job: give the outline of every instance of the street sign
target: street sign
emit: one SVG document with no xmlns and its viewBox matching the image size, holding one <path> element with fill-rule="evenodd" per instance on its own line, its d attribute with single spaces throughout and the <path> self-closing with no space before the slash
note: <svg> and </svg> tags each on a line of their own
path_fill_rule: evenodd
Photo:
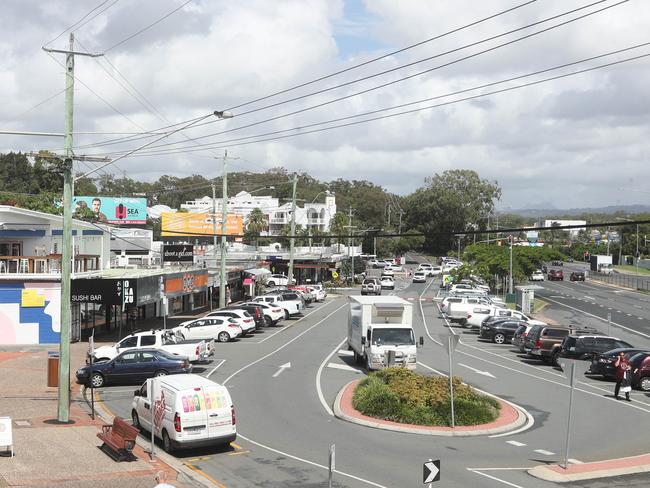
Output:
<svg viewBox="0 0 650 488">
<path fill-rule="evenodd" d="M 423 484 L 426 484 L 438 481 L 440 480 L 440 460 L 430 460 L 423 464 Z"/>
<path fill-rule="evenodd" d="M 458 344 L 460 339 L 460 335 L 450 334 L 439 334 L 438 336 L 443 344 L 447 349 L 448 354 L 450 347 L 453 354 Z"/>
<path fill-rule="evenodd" d="M 329 469 L 328 484 L 328 488 L 332 488 L 332 485 L 333 473 L 336 468 L 335 467 L 335 444 L 330 445 L 329 454 Z"/>
<path fill-rule="evenodd" d="M 590 362 L 588 361 L 573 359 L 564 358 L 560 358 L 558 361 L 559 364 L 565 377 L 569 380 L 569 384 L 573 386 L 576 380 L 580 379 L 590 367 Z"/>
</svg>

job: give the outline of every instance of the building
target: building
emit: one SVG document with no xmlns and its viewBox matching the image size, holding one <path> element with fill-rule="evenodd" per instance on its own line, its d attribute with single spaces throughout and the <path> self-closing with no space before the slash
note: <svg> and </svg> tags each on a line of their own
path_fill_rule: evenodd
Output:
<svg viewBox="0 0 650 488">
<path fill-rule="evenodd" d="M 544 226 L 547 227 L 557 226 L 561 227 L 568 226 L 586 226 L 587 223 L 586 220 L 557 220 L 545 220 Z M 565 229 L 570 233 L 572 237 L 576 237 L 581 230 L 586 230 L 586 227 L 577 227 L 570 229 Z"/>
<path fill-rule="evenodd" d="M 279 199 L 269 196 L 255 196 L 243 191 L 228 199 L 228 213 L 243 217 L 245 223 L 251 212 L 258 207 L 266 217 L 269 229 L 261 234 L 265 235 L 279 235 L 283 227 L 291 223 L 291 215 L 292 203 L 290 202 L 281 205 Z M 330 227 L 330 223 L 336 212 L 336 203 L 334 194 L 325 191 L 325 203 L 307 203 L 302 206 L 296 205 L 296 226 L 328 233 Z M 211 197 L 206 196 L 200 199 L 187 202 L 180 207 L 189 212 L 200 212 L 211 213 L 213 209 L 213 201 Z M 215 213 L 221 213 L 221 199 L 217 199 L 214 203 Z"/>
</svg>

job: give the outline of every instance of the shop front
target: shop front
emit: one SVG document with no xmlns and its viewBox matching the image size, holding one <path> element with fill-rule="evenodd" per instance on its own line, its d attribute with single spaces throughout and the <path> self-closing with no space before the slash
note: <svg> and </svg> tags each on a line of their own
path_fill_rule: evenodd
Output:
<svg viewBox="0 0 650 488">
<path fill-rule="evenodd" d="M 168 315 L 172 316 L 187 313 L 196 313 L 197 310 L 205 308 L 209 305 L 208 298 L 208 270 L 196 270 L 169 274 L 164 276 L 164 293 L 168 301 Z"/>
</svg>

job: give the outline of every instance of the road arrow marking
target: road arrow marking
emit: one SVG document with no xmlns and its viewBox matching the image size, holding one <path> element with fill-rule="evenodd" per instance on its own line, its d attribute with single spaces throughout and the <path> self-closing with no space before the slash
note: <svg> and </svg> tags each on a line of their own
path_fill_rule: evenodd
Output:
<svg viewBox="0 0 650 488">
<path fill-rule="evenodd" d="M 289 368 L 291 367 L 291 363 L 289 362 L 280 366 L 277 372 L 272 375 L 274 378 L 280 375 L 284 370 Z"/>
<path fill-rule="evenodd" d="M 496 377 L 490 373 L 486 371 L 482 371 L 462 363 L 458 363 L 459 366 L 462 366 L 471 370 L 478 374 L 479 374 L 496 379 Z"/>
</svg>

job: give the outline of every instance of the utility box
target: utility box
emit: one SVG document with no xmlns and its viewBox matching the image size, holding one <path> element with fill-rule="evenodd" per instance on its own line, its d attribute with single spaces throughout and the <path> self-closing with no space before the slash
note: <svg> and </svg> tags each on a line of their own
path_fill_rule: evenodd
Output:
<svg viewBox="0 0 650 488">
<path fill-rule="evenodd" d="M 59 358 L 59 352 L 55 351 L 48 351 L 47 366 L 47 387 L 58 387 Z"/>
<path fill-rule="evenodd" d="M 518 287 L 516 290 L 516 303 L 517 309 L 526 314 L 530 314 L 533 310 L 534 296 L 534 289 L 526 287 Z"/>
</svg>

